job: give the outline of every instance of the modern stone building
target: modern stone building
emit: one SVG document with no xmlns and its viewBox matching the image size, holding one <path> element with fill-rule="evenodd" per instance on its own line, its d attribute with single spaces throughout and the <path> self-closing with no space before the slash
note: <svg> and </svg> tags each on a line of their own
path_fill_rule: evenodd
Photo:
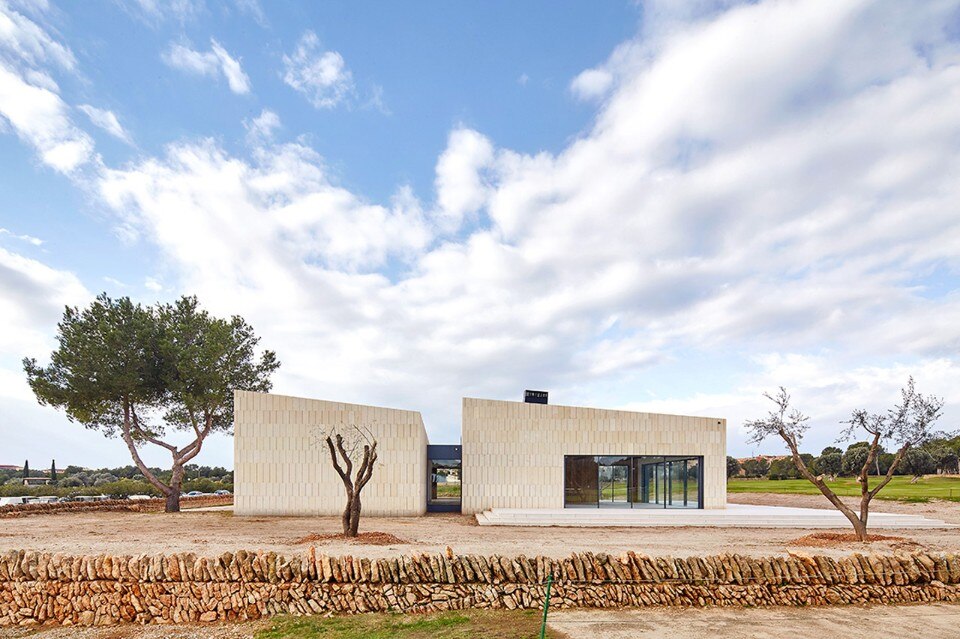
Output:
<svg viewBox="0 0 960 639">
<path fill-rule="evenodd" d="M 379 458 L 374 475 L 362 494 L 365 515 L 420 515 L 428 511 L 480 512 L 492 508 L 541 509 L 582 508 L 641 509 L 717 509 L 726 507 L 726 420 L 718 418 L 694 417 L 552 405 L 546 403 L 546 393 L 528 392 L 524 402 L 464 398 L 461 444 L 430 445 L 419 412 L 239 391 L 235 397 L 235 512 L 239 515 L 340 515 L 344 504 L 342 483 L 332 466 L 322 435 L 331 427 L 363 426 L 378 440 Z"/>
</svg>

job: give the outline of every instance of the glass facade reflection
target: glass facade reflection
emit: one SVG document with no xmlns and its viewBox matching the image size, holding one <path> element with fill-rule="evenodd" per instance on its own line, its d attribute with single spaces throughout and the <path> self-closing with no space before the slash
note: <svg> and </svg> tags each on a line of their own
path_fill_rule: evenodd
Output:
<svg viewBox="0 0 960 639">
<path fill-rule="evenodd" d="M 624 508 L 700 508 L 702 501 L 702 486 L 700 480 L 701 456 L 598 456 L 570 455 L 564 457 L 564 471 L 565 507 Z"/>
<path fill-rule="evenodd" d="M 427 512 L 460 512 L 462 500 L 462 452 L 460 446 L 452 445 L 428 445 Z"/>
</svg>

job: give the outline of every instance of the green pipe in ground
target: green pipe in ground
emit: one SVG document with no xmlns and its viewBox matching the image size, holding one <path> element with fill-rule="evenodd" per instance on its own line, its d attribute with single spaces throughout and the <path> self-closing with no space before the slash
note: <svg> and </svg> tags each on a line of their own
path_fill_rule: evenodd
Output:
<svg viewBox="0 0 960 639">
<path fill-rule="evenodd" d="M 549 605 L 552 582 L 553 582 L 553 574 L 549 573 L 546 585 L 546 595 L 545 599 L 541 629 L 540 634 L 540 639 L 545 639 L 548 609 Z"/>
</svg>

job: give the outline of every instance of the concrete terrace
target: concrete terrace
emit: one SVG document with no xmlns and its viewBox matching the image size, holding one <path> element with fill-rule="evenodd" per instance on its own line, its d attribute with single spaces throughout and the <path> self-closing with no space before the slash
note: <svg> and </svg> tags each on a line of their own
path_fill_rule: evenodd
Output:
<svg viewBox="0 0 960 639">
<path fill-rule="evenodd" d="M 850 526 L 849 522 L 838 510 L 738 504 L 727 504 L 726 509 L 708 510 L 686 509 L 607 509 L 577 508 L 555 509 L 514 509 L 494 508 L 475 515 L 480 526 L 598 527 L 688 527 L 783 528 L 826 529 L 845 528 Z M 916 515 L 885 513 L 870 513 L 869 529 L 911 529 L 960 528 L 960 525 Z"/>
</svg>

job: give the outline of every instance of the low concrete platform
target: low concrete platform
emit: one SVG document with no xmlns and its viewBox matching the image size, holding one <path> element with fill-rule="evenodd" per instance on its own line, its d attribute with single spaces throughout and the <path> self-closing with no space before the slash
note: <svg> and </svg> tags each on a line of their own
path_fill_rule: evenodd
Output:
<svg viewBox="0 0 960 639">
<path fill-rule="evenodd" d="M 851 527 L 849 522 L 838 510 L 734 504 L 728 504 L 726 509 L 709 510 L 687 509 L 603 509 L 581 508 L 528 510 L 495 508 L 477 514 L 476 519 L 481 526 L 598 527 L 709 527 L 830 529 Z M 907 529 L 960 528 L 960 525 L 914 515 L 883 513 L 870 513 L 869 529 Z"/>
</svg>

